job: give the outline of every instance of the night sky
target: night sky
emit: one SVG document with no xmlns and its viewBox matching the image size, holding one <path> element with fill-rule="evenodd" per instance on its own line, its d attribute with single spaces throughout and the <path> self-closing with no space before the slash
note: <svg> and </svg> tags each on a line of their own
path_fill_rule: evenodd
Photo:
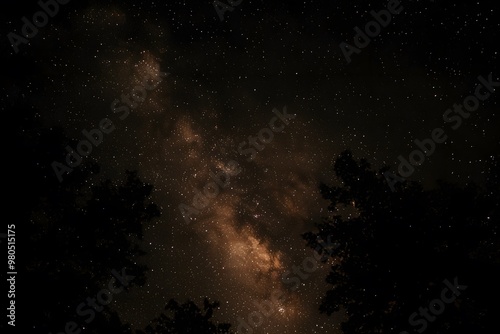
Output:
<svg viewBox="0 0 500 334">
<path fill-rule="evenodd" d="M 281 291 L 288 296 L 274 316 L 265 319 L 255 333 L 339 333 L 340 316 L 329 317 L 318 312 L 318 304 L 328 287 L 323 280 L 331 267 L 324 263 L 302 280 L 295 292 L 280 278 L 313 253 L 301 236 L 327 215 L 328 202 L 320 197 L 319 182 L 337 183 L 331 168 L 339 153 L 349 148 L 355 157 L 367 159 L 377 169 L 387 164 L 396 173 L 400 154 L 407 159 L 416 146 L 413 140 L 430 138 L 433 129 L 442 127 L 447 137 L 409 178 L 432 188 L 438 178 L 462 184 L 483 179 L 488 158 L 500 150 L 498 88 L 455 130 L 443 120 L 443 113 L 475 91 L 480 76 L 500 82 L 499 55 L 500 26 L 499 13 L 494 4 L 483 1 L 401 1 L 400 10 L 359 53 L 351 53 L 348 63 L 339 44 L 344 42 L 354 47 L 355 26 L 363 30 L 374 19 L 370 12 L 386 9 L 388 1 L 242 1 L 221 20 L 211 1 L 174 1 L 72 1 L 60 6 L 58 13 L 26 44 L 19 44 L 17 54 L 6 36 L 10 31 L 21 31 L 23 15 L 30 18 L 40 7 L 34 0 L 22 5 L 10 0 L 2 8 L 3 43 L 2 106 L 4 113 L 22 101 L 39 110 L 44 127 L 61 127 L 68 138 L 83 140 L 82 130 L 95 129 L 103 118 L 110 118 L 114 128 L 87 157 L 100 165 L 102 177 L 117 178 L 126 170 L 138 170 L 140 178 L 154 186 L 152 198 L 163 214 L 145 230 L 143 262 L 150 268 L 145 286 L 117 296 L 112 305 L 123 320 L 143 329 L 171 298 L 201 302 L 205 296 L 222 303 L 215 319 L 232 323 L 236 330 L 239 317 L 246 319 L 259 303 L 270 298 L 273 291 Z M 178 205 L 191 205 L 196 192 L 212 181 L 211 173 L 230 170 L 229 161 L 238 163 L 239 173 L 230 177 L 230 184 L 186 223 Z M 161 79 L 134 108 L 114 112 L 112 107 L 127 106 L 121 99 L 146 78 Z M 241 151 L 251 147 L 249 143 L 277 114 L 290 113 L 288 124 L 275 120 L 281 132 L 265 132 L 253 159 Z M 47 177 L 58 179 L 51 165 L 46 168 Z"/>
</svg>

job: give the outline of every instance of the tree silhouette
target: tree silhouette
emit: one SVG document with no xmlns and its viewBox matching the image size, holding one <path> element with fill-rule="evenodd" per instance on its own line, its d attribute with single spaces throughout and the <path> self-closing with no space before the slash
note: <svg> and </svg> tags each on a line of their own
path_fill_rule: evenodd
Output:
<svg viewBox="0 0 500 334">
<path fill-rule="evenodd" d="M 192 300 L 181 304 L 172 299 L 167 303 L 165 307 L 167 314 L 163 313 L 157 318 L 153 320 L 151 324 L 147 326 L 144 332 L 138 330 L 137 334 L 229 334 L 233 333 L 230 329 L 231 325 L 227 323 L 215 323 L 211 320 L 214 310 L 219 308 L 220 304 L 216 301 L 212 303 L 205 297 L 202 311 Z"/>
<path fill-rule="evenodd" d="M 130 333 L 129 326 L 121 323 L 118 317 L 106 304 L 100 305 L 94 316 L 77 314 L 77 307 L 88 298 L 96 298 L 96 294 L 103 289 L 108 289 L 109 282 L 113 279 L 118 292 L 120 284 L 124 290 L 144 285 L 147 267 L 139 262 L 139 257 L 145 253 L 141 248 L 144 226 L 160 215 L 157 206 L 148 199 L 154 187 L 141 181 L 136 172 L 126 172 L 124 180 L 114 181 L 100 179 L 98 165 L 90 160 L 85 161 L 60 183 L 50 167 L 53 160 L 63 161 L 64 147 L 69 143 L 74 144 L 63 135 L 62 131 L 43 127 L 37 116 L 37 111 L 27 107 L 20 107 L 12 113 L 17 116 L 15 144 L 16 149 L 21 153 L 14 176 L 20 183 L 24 208 L 19 213 L 20 218 L 17 227 L 23 247 L 18 256 L 18 265 L 23 277 L 29 278 L 29 284 L 23 285 L 22 296 L 30 296 L 31 303 L 20 303 L 24 314 L 30 314 L 19 325 L 28 327 L 34 333 L 64 332 L 66 324 L 73 321 L 87 333 Z M 116 277 L 122 277 L 125 273 L 134 279 L 124 284 Z"/>
<path fill-rule="evenodd" d="M 424 190 L 417 182 L 405 182 L 399 185 L 396 192 L 391 191 L 383 175 L 387 167 L 374 172 L 366 160 L 354 160 L 350 151 L 344 151 L 334 164 L 334 172 L 342 185 L 338 186 L 319 185 L 323 197 L 330 201 L 329 210 L 332 214 L 317 225 L 317 231 L 302 234 L 308 246 L 314 248 L 318 245 L 318 237 L 324 240 L 329 237 L 331 241 L 340 245 L 331 254 L 332 268 L 325 281 L 330 285 L 319 307 L 320 312 L 330 315 L 335 312 L 345 312 L 346 318 L 341 327 L 345 333 L 379 333 L 422 332 L 426 330 L 435 333 L 490 333 L 499 310 L 498 303 L 487 302 L 490 298 L 500 296 L 499 239 L 498 178 L 490 177 L 484 189 L 471 184 L 461 187 L 441 182 L 435 190 Z M 445 278 L 453 283 L 456 276 L 459 284 L 468 286 L 453 303 L 447 304 L 444 312 L 431 321 L 427 321 L 427 326 L 409 324 L 409 317 L 421 307 L 428 308 L 431 301 L 440 298 Z M 493 177 L 496 172 L 491 168 Z"/>
</svg>

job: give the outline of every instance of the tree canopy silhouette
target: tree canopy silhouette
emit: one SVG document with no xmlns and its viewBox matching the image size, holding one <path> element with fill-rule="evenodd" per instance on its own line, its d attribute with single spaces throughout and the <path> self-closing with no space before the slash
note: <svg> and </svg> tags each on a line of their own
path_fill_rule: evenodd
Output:
<svg viewBox="0 0 500 334">
<path fill-rule="evenodd" d="M 153 320 L 151 324 L 146 327 L 145 332 L 139 331 L 136 334 L 229 334 L 233 333 L 230 329 L 231 325 L 227 323 L 215 323 L 211 320 L 214 310 L 218 309 L 220 305 L 218 301 L 211 302 L 205 297 L 202 311 L 193 301 L 188 301 L 182 304 L 172 299 L 166 305 L 167 314 L 163 313 L 157 318 Z"/>
<path fill-rule="evenodd" d="M 404 182 L 392 193 L 383 175 L 387 167 L 375 172 L 366 160 L 355 160 L 350 151 L 344 151 L 334 164 L 334 171 L 340 182 L 339 186 L 319 185 L 323 197 L 330 201 L 329 210 L 331 215 L 316 225 L 318 230 L 302 234 L 308 246 L 315 249 L 318 236 L 325 240 L 330 237 L 331 241 L 340 245 L 331 255 L 331 270 L 326 279 L 330 289 L 326 291 L 319 308 L 320 312 L 330 315 L 335 312 L 344 312 L 346 316 L 341 328 L 346 334 L 363 333 L 379 333 L 422 332 L 426 329 L 434 333 L 490 333 L 499 312 L 498 301 L 490 302 L 492 297 L 499 297 L 500 268 L 499 255 L 499 207 L 498 158 L 484 188 L 471 184 L 462 187 L 442 182 L 436 189 L 424 190 L 417 182 Z M 446 279 L 453 283 L 456 276 L 460 285 L 468 286 L 453 303 L 447 304 L 444 313 L 429 321 L 426 326 L 410 324 L 409 317 L 421 307 L 428 308 L 431 301 L 439 298 Z"/>
<path fill-rule="evenodd" d="M 22 277 L 29 278 L 29 284 L 23 285 L 22 296 L 29 295 L 33 302 L 21 303 L 23 314 L 30 314 L 17 325 L 27 326 L 34 333 L 64 332 L 66 323 L 74 321 L 79 327 L 84 327 L 86 333 L 127 333 L 131 331 L 107 305 L 99 305 L 107 312 L 97 311 L 94 317 L 77 315 L 77 306 L 89 298 L 95 298 L 97 293 L 104 288 L 108 289 L 108 282 L 113 279 L 118 287 L 120 283 L 112 271 L 122 274 L 124 269 L 127 275 L 134 276 L 133 280 L 123 286 L 124 291 L 144 284 L 147 267 L 139 262 L 139 256 L 145 254 L 141 247 L 144 226 L 160 215 L 157 206 L 148 199 L 154 187 L 141 181 L 136 172 L 126 171 L 124 180 L 102 180 L 99 175 L 99 166 L 90 160 L 86 161 L 62 182 L 58 181 L 51 169 L 51 162 L 64 154 L 64 146 L 71 142 L 59 129 L 43 127 L 37 116 L 37 111 L 25 106 L 13 113 L 18 117 L 15 141 L 16 149 L 21 152 L 15 173 L 23 192 L 24 209 L 19 213 L 20 217 L 17 227 L 23 243 L 18 262 L 23 264 Z"/>
</svg>

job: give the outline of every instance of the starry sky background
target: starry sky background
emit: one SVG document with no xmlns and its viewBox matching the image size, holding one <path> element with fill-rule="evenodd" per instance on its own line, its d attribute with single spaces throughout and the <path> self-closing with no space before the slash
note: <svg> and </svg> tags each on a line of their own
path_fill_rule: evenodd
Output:
<svg viewBox="0 0 500 334">
<path fill-rule="evenodd" d="M 442 113 L 474 90 L 479 75 L 486 76 L 491 72 L 498 80 L 499 14 L 492 4 L 481 1 L 402 1 L 404 10 L 348 64 L 338 46 L 342 41 L 353 45 L 354 29 L 372 20 L 369 11 L 385 9 L 388 1 L 286 1 L 278 2 L 245 0 L 221 21 L 210 1 L 132 1 L 73 1 L 60 7 L 58 15 L 15 55 L 4 34 L 2 46 L 5 68 L 2 82 L 3 100 L 13 104 L 22 98 L 40 110 L 47 126 L 61 126 L 69 138 L 82 139 L 81 130 L 95 127 L 100 119 L 109 116 L 117 127 L 89 157 L 101 164 L 103 176 L 114 178 L 126 169 L 137 169 L 142 179 L 154 185 L 153 200 L 162 208 L 162 216 L 146 229 L 144 262 L 151 268 L 146 286 L 118 296 L 112 303 L 123 319 L 140 329 L 161 312 L 169 299 L 202 301 L 205 296 L 222 302 L 216 319 L 237 325 L 237 317 L 245 318 L 256 309 L 252 302 L 268 299 L 273 289 L 282 289 L 290 296 L 278 314 L 265 320 L 258 333 L 339 333 L 338 318 L 318 314 L 318 304 L 328 287 L 323 279 L 330 268 L 326 264 L 311 275 L 296 292 L 290 293 L 279 277 L 312 253 L 299 234 L 312 230 L 326 213 L 327 202 L 320 198 L 318 182 L 336 183 L 331 167 L 341 150 L 351 149 L 355 157 L 368 159 L 376 169 L 386 165 L 396 168 L 398 154 L 406 157 L 415 147 L 412 140 L 428 138 L 433 128 L 443 126 Z M 455 131 L 445 128 L 448 137 L 411 177 L 431 188 L 439 178 L 455 182 L 482 181 L 486 158 L 499 151 L 498 97 L 495 93 Z M 209 179 L 209 172 L 232 160 L 239 161 L 242 171 L 225 191 L 188 226 L 182 218 L 177 205 L 191 203 L 195 188 L 200 189 Z M 283 109 L 297 116 L 249 163 L 237 151 L 238 144 L 268 125 L 273 108 Z M 170 73 L 124 121 L 110 110 L 110 103 L 135 86 L 143 75 L 161 71 Z M 9 0 L 3 7 L 2 32 L 20 29 L 20 18 L 40 10 L 34 0 L 20 4 Z M 16 81 L 16 71 L 23 71 L 25 79 Z M 55 178 L 49 165 L 46 172 Z"/>
</svg>

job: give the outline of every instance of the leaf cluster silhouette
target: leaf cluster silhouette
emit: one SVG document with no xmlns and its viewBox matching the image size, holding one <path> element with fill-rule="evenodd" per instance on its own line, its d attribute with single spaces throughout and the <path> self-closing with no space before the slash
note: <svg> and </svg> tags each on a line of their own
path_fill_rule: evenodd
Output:
<svg viewBox="0 0 500 334">
<path fill-rule="evenodd" d="M 350 151 L 344 151 L 335 162 L 333 171 L 341 184 L 337 186 L 319 185 L 322 196 L 330 202 L 329 209 L 330 215 L 317 224 L 317 230 L 302 234 L 308 246 L 314 249 L 318 243 L 318 236 L 340 245 L 331 255 L 331 270 L 326 279 L 328 288 L 318 310 L 329 315 L 338 312 L 346 315 L 341 327 L 345 334 L 364 333 L 399 333 L 406 330 L 412 332 L 407 318 L 421 307 L 428 307 L 431 300 L 439 298 L 445 278 L 451 281 L 457 276 L 460 283 L 469 286 L 454 303 L 446 306 L 445 312 L 429 325 L 427 332 L 432 333 L 489 333 L 495 326 L 499 308 L 498 304 L 500 275 L 499 248 L 499 207 L 498 159 L 491 161 L 492 167 L 485 186 L 481 187 L 471 184 L 462 187 L 439 181 L 437 189 L 425 190 L 416 182 L 404 182 L 397 187 L 397 191 L 391 192 L 383 174 L 388 168 L 375 171 L 365 159 L 355 160 Z"/>
</svg>

